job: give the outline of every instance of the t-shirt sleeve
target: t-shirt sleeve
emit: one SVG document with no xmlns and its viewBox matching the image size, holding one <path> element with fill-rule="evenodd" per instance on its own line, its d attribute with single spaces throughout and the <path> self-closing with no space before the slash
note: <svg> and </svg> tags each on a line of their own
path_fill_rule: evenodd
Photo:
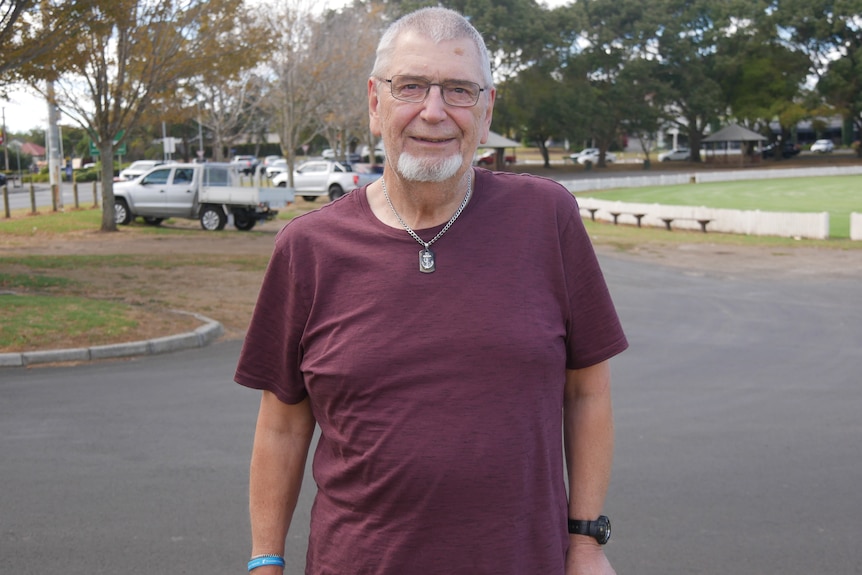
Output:
<svg viewBox="0 0 862 575">
<path fill-rule="evenodd" d="M 291 404 L 300 403 L 307 395 L 300 367 L 302 335 L 308 312 L 303 296 L 303 283 L 296 272 L 301 263 L 296 261 L 295 254 L 303 252 L 295 245 L 301 241 L 289 229 L 293 226 L 289 225 L 284 227 L 277 237 L 275 247 L 264 278 L 260 292 L 240 356 L 234 379 L 238 383 L 250 388 L 271 391 L 283 402 Z"/>
<path fill-rule="evenodd" d="M 569 308 L 566 327 L 567 347 L 567 369 L 580 369 L 602 362 L 625 350 L 628 344 L 606 282 L 590 240 L 582 221 L 576 199 L 572 195 L 567 219 L 561 220 L 561 249 Z"/>
</svg>

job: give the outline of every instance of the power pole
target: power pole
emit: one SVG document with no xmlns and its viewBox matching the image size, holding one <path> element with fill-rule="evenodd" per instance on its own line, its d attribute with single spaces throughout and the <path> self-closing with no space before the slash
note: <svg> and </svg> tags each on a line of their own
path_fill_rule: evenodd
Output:
<svg viewBox="0 0 862 575">
<path fill-rule="evenodd" d="M 6 131 L 5 118 L 5 106 L 2 109 L 2 126 L 0 126 L 0 138 L 4 147 L 5 163 L 5 171 L 8 172 L 9 170 L 8 142 L 8 136 Z"/>
<path fill-rule="evenodd" d="M 61 189 L 60 164 L 60 147 L 61 145 L 58 127 L 58 118 L 54 87 L 53 81 L 48 81 L 47 86 L 48 116 L 48 128 L 47 132 L 49 175 L 52 192 L 53 204 L 56 210 L 63 211 L 63 201 Z"/>
</svg>

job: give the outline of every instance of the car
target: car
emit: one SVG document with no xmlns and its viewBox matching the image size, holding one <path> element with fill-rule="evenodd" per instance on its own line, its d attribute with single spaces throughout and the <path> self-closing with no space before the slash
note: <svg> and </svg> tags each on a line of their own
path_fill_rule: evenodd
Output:
<svg viewBox="0 0 862 575">
<path fill-rule="evenodd" d="M 593 164 L 597 164 L 599 160 L 600 154 L 599 148 L 585 148 L 584 150 L 570 156 L 573 160 L 580 164 L 584 165 L 588 162 Z M 605 159 L 606 163 L 612 163 L 616 161 L 616 155 L 608 151 L 605 154 Z"/>
<path fill-rule="evenodd" d="M 287 171 L 287 159 L 282 158 L 271 161 L 265 168 L 265 173 L 266 177 L 271 179 L 278 174 Z"/>
<path fill-rule="evenodd" d="M 7 183 L 7 177 L 5 174 L 1 173 L 0 174 L 0 186 L 5 186 Z"/>
<path fill-rule="evenodd" d="M 284 159 L 283 156 L 277 155 L 269 155 L 264 158 L 262 165 L 265 167 L 269 167 L 273 162 Z"/>
<path fill-rule="evenodd" d="M 572 154 L 569 157 L 574 161 L 584 166 L 588 162 L 592 164 L 597 164 L 599 160 L 600 154 L 599 148 L 593 148 L 586 148 L 580 152 Z M 612 163 L 616 161 L 616 156 L 611 152 L 606 152 L 605 157 L 606 163 Z"/>
<path fill-rule="evenodd" d="M 657 159 L 662 162 L 671 161 L 686 161 L 690 159 L 691 151 L 687 148 L 674 148 L 670 150 L 659 154 Z"/>
<path fill-rule="evenodd" d="M 238 155 L 233 157 L 231 162 L 237 169 L 237 171 L 242 173 L 245 175 L 253 175 L 258 164 L 259 164 L 259 160 L 255 156 L 249 155 Z"/>
<path fill-rule="evenodd" d="M 821 139 L 816 141 L 810 148 L 810 152 L 831 153 L 834 149 L 834 145 L 832 141 L 828 139 Z"/>
<path fill-rule="evenodd" d="M 356 163 L 361 162 L 362 158 L 360 154 L 355 152 L 349 152 L 345 154 L 336 154 L 336 152 L 330 148 L 326 148 L 321 152 L 321 157 L 328 160 L 344 160 L 349 163 Z"/>
<path fill-rule="evenodd" d="M 376 145 L 374 149 L 374 158 L 371 157 L 370 148 L 367 146 L 363 146 L 360 151 L 360 156 L 362 161 L 370 162 L 374 161 L 379 162 L 383 162 L 385 159 L 385 152 L 384 147 L 382 142 Z"/>
<path fill-rule="evenodd" d="M 126 168 L 120 171 L 119 175 L 119 179 L 123 181 L 132 180 L 139 177 L 153 168 L 164 164 L 164 161 L 150 160 L 139 160 L 141 161 L 136 161 Z"/>
<path fill-rule="evenodd" d="M 496 161 L 496 149 L 487 149 L 477 156 L 475 163 L 479 165 L 493 166 Z M 516 163 L 516 157 L 514 153 L 510 155 L 505 155 L 504 162 L 508 165 Z"/>
<path fill-rule="evenodd" d="M 790 158 L 800 153 L 801 149 L 799 146 L 791 141 L 785 141 L 781 147 L 781 154 L 783 158 Z M 774 143 L 765 146 L 762 150 L 762 158 L 771 158 L 775 156 L 775 148 L 776 144 Z"/>
</svg>

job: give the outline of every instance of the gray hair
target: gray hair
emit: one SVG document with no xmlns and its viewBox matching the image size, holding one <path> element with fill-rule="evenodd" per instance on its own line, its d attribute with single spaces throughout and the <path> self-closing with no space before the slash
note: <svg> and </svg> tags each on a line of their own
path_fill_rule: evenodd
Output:
<svg viewBox="0 0 862 575">
<path fill-rule="evenodd" d="M 445 41 L 467 39 L 473 42 L 480 57 L 480 63 L 486 87 L 493 86 L 489 55 L 483 38 L 473 25 L 462 15 L 456 11 L 440 7 L 428 7 L 410 13 L 393 22 L 383 34 L 377 48 L 375 62 L 371 76 L 382 77 L 394 58 L 396 41 L 403 33 L 414 32 L 430 39 L 436 43 Z"/>
</svg>

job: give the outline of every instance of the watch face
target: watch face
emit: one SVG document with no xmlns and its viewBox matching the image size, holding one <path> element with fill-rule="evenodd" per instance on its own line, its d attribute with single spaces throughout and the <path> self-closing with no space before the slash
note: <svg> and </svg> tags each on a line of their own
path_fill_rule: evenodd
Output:
<svg viewBox="0 0 862 575">
<path fill-rule="evenodd" d="M 596 539 L 599 544 L 604 545 L 609 541 L 611 534 L 611 526 L 609 518 L 606 516 L 600 516 L 597 520 Z"/>
</svg>

